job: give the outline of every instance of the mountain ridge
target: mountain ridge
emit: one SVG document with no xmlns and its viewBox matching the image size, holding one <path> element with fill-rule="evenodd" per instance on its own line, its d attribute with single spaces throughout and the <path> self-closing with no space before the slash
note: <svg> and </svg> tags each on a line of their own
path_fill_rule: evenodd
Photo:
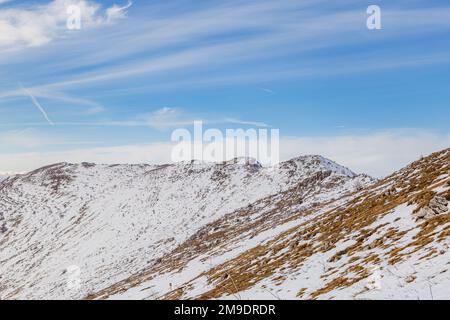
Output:
<svg viewBox="0 0 450 320">
<path fill-rule="evenodd" d="M 268 229 L 258 234 L 274 233 L 275 237 L 269 235 L 269 240 L 258 239 L 246 248 L 238 245 L 221 244 L 233 253 L 228 253 L 215 249 L 214 239 L 220 238 L 221 243 L 226 242 L 223 238 L 230 230 L 215 235 L 207 231 L 194 236 L 185 248 L 181 248 L 164 264 L 150 268 L 133 277 L 88 297 L 93 299 L 116 298 L 158 299 L 184 299 L 188 298 L 211 299 L 343 299 L 448 299 L 448 286 L 450 279 L 448 274 L 450 222 L 450 213 L 441 212 L 430 219 L 416 219 L 414 206 L 424 206 L 422 193 L 428 194 L 430 190 L 422 190 L 424 183 L 434 182 L 431 187 L 450 200 L 449 164 L 450 150 L 445 150 L 422 159 L 369 187 L 369 191 L 360 191 L 358 195 L 352 197 L 337 204 L 308 212 L 302 211 L 295 217 L 287 217 L 285 228 L 276 233 Z M 313 239 L 322 233 L 317 231 L 317 225 L 328 225 L 340 217 L 344 223 L 350 217 L 350 224 L 345 223 L 346 228 L 358 229 L 363 225 L 367 226 L 352 236 L 351 229 L 341 235 L 332 228 L 328 236 Z M 398 178 L 402 175 L 422 182 L 419 186 L 412 185 L 404 190 L 392 188 L 396 181 L 401 185 L 405 182 Z M 192 256 L 193 249 L 208 242 L 213 245 L 196 256 Z M 347 234 L 347 239 L 336 248 L 338 241 L 335 237 L 342 237 Z M 242 238 L 235 242 L 248 243 L 256 238 L 252 235 L 243 242 Z M 411 256 L 402 252 L 410 247 L 415 248 Z M 231 238 L 244 233 L 244 228 L 235 233 Z M 279 275 L 287 266 L 290 271 Z M 298 218 L 304 223 L 291 223 Z M 372 224 L 378 224 L 372 229 L 366 227 Z M 326 240 L 330 235 L 334 238 L 331 242 Z M 384 251 L 386 258 L 376 250 Z M 388 202 L 384 201 L 385 197 L 392 197 Z M 344 208 L 344 216 L 338 211 Z M 192 279 L 184 283 L 181 279 Z M 283 225 L 278 219 L 277 226 Z M 328 257 L 321 257 L 326 252 Z M 415 187 L 419 191 L 412 192 Z"/>
<path fill-rule="evenodd" d="M 44 296 L 48 286 L 62 286 L 61 274 L 68 265 L 79 265 L 89 279 L 83 284 L 89 292 L 105 281 L 115 281 L 141 269 L 147 263 L 157 259 L 178 246 L 202 226 L 212 222 L 230 212 L 250 206 L 261 198 L 273 194 L 278 194 L 303 183 L 318 190 L 307 190 L 317 196 L 320 190 L 330 193 L 346 193 L 354 190 L 357 184 L 371 183 L 371 179 L 365 176 L 348 176 L 324 166 L 313 157 L 305 157 L 297 163 L 285 163 L 275 170 L 259 166 L 236 163 L 209 164 L 192 162 L 167 165 L 99 165 L 88 163 L 75 164 L 61 163 L 46 166 L 22 175 L 13 176 L 0 185 L 0 208 L 3 212 L 0 221 L 3 226 L 0 243 L 2 251 L 2 272 L 9 275 L 10 279 L 2 281 L 15 288 L 26 277 L 28 285 L 35 284 L 34 292 L 24 289 L 24 297 Z M 34 261 L 33 268 L 17 261 L 23 255 L 28 260 Z M 112 269 L 118 277 L 107 280 Z M 35 282 L 42 278 L 46 279 L 40 288 Z M 61 261 L 53 261 L 46 259 L 49 255 Z M 94 272 L 99 269 L 105 268 L 104 274 Z M 103 266 L 102 260 L 107 261 L 111 266 Z M 70 294 L 61 289 L 60 296 Z M 9 268 L 13 269 L 16 275 L 12 276 Z M 15 296 L 7 290 L 6 296 Z M 74 298 L 82 298 L 81 293 Z M 341 189 L 335 190 L 338 185 Z"/>
<path fill-rule="evenodd" d="M 8 180 L 0 186 L 0 226 L 1 278 L 0 298 L 131 299 L 228 298 L 296 299 L 349 298 L 386 298 L 398 291 L 397 297 L 417 298 L 429 291 L 422 277 L 437 276 L 444 285 L 450 283 L 445 274 L 422 266 L 413 254 L 405 261 L 414 260 L 418 271 L 413 281 L 405 282 L 403 289 L 392 284 L 403 277 L 394 278 L 385 272 L 395 265 L 405 263 L 402 248 L 418 247 L 416 252 L 430 254 L 436 267 L 443 269 L 448 250 L 448 216 L 442 203 L 449 193 L 449 149 L 422 159 L 382 180 L 374 180 L 364 175 L 356 175 L 348 169 L 320 156 L 301 157 L 282 163 L 275 171 L 254 164 L 247 166 L 240 161 L 219 164 L 185 163 L 170 165 L 135 165 L 55 164 Z M 73 291 L 64 286 L 67 276 L 64 270 L 70 265 L 78 265 L 81 271 L 81 289 Z M 368 288 L 375 267 L 379 268 L 382 284 L 390 289 L 385 292 Z M 417 212 L 427 208 L 437 196 L 441 202 L 427 211 L 428 216 L 418 217 Z M 417 247 L 414 238 L 417 234 L 428 243 Z M 428 233 L 431 221 L 438 221 L 438 229 Z M 434 287 L 436 296 L 444 294 L 440 285 Z"/>
</svg>

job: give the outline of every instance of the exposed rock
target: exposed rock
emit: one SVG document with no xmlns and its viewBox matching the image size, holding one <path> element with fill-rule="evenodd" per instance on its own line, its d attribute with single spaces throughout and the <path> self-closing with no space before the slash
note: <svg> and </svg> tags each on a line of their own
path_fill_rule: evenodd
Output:
<svg viewBox="0 0 450 320">
<path fill-rule="evenodd" d="M 6 222 L 2 222 L 4 223 L 0 225 L 0 234 L 3 234 L 7 232 L 8 230 L 6 226 Z"/>
<path fill-rule="evenodd" d="M 420 209 L 415 215 L 418 220 L 421 219 L 427 219 L 439 214 L 446 213 L 448 210 L 448 203 L 447 199 L 441 196 L 437 195 L 433 197 L 428 205 Z"/>
</svg>

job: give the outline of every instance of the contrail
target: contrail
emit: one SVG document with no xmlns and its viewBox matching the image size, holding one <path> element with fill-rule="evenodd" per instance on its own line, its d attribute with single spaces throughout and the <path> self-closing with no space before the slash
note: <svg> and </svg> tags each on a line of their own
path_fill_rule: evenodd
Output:
<svg viewBox="0 0 450 320">
<path fill-rule="evenodd" d="M 30 98 L 35 107 L 39 108 L 38 109 L 47 121 L 49 124 L 53 126 L 54 124 L 44 109 L 37 100 L 32 94 L 32 93 L 20 84 L 19 84 L 24 93 Z"/>
</svg>

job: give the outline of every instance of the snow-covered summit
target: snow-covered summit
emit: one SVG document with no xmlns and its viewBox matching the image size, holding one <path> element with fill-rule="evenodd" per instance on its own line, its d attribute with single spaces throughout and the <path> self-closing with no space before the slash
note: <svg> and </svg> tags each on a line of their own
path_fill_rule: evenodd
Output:
<svg viewBox="0 0 450 320">
<path fill-rule="evenodd" d="M 88 163 L 75 164 L 61 163 L 38 169 L 26 174 L 15 176 L 0 184 L 0 299 L 27 298 L 93 298 L 173 299 L 184 298 L 308 298 L 424 298 L 432 290 L 436 297 L 444 297 L 450 280 L 448 276 L 449 221 L 448 204 L 450 199 L 449 154 L 442 152 L 431 155 L 380 181 L 376 181 L 365 175 L 358 175 L 332 161 L 319 156 L 303 156 L 282 163 L 275 169 L 236 160 L 223 163 L 206 163 L 190 162 L 162 165 L 103 165 Z M 69 266 L 79 267 L 81 286 L 76 290 L 67 286 Z M 378 275 L 381 279 L 382 291 L 375 289 Z"/>
<path fill-rule="evenodd" d="M 299 208 L 322 199 L 337 197 L 355 190 L 355 180 L 369 185 L 371 179 L 338 174 L 313 161 L 281 164 L 277 170 L 263 167 L 258 163 L 247 159 L 236 159 L 223 163 L 209 163 L 187 162 L 163 165 L 106 165 L 87 163 L 74 164 L 64 163 L 53 164 L 10 179 L 0 187 L 0 223 L 2 227 L 0 242 L 2 283 L 8 284 L 0 289 L 0 297 L 66 297 L 79 298 L 122 279 L 153 263 L 180 245 L 201 228 L 232 212 L 250 207 L 268 196 L 279 195 L 301 187 L 305 196 L 304 203 L 298 203 Z M 84 275 L 83 290 L 74 295 L 64 289 L 62 272 L 70 265 L 79 265 Z M 19 291 L 12 290 L 20 286 L 23 290 Z"/>
<path fill-rule="evenodd" d="M 281 165 L 291 164 L 295 164 L 299 167 L 312 167 L 319 168 L 325 171 L 329 171 L 350 177 L 354 177 L 358 175 L 354 173 L 354 172 L 347 168 L 331 160 L 319 155 L 307 155 L 303 156 L 300 156 L 292 159 Z"/>
</svg>

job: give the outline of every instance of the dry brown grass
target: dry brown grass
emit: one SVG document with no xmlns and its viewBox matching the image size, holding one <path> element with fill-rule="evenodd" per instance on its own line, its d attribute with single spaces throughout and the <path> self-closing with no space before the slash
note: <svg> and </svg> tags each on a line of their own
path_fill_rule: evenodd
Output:
<svg viewBox="0 0 450 320">
<path fill-rule="evenodd" d="M 370 228 L 377 220 L 393 211 L 399 205 L 408 203 L 419 207 L 427 203 L 434 193 L 430 190 L 437 184 L 450 183 L 448 178 L 435 182 L 438 176 L 450 173 L 450 149 L 415 162 L 399 172 L 376 183 L 373 187 L 349 198 L 348 205 L 329 210 L 278 235 L 271 240 L 257 246 L 199 275 L 206 276 L 213 288 L 197 297 L 201 299 L 219 298 L 225 295 L 235 295 L 244 290 L 251 288 L 264 279 L 271 279 L 276 283 L 282 281 L 284 275 L 299 269 L 309 257 L 317 253 L 326 253 L 335 248 L 336 244 L 349 238 L 353 234 L 355 242 L 332 256 L 328 262 L 335 263 L 345 256 L 350 259 L 340 267 L 341 273 L 331 267 L 324 278 L 335 277 L 326 282 L 324 287 L 310 293 L 309 297 L 314 299 L 335 289 L 348 287 L 368 277 L 370 267 L 379 264 L 383 259 L 394 265 L 406 258 L 412 252 L 404 253 L 405 249 L 410 248 L 415 252 L 422 250 L 433 241 L 442 240 L 449 236 L 450 214 L 439 215 L 418 225 L 419 231 L 411 242 L 401 247 L 396 247 L 395 243 L 411 230 L 401 231 L 386 224 Z M 233 213 L 205 227 L 175 250 L 163 260 L 154 264 L 137 274 L 92 296 L 92 298 L 103 298 L 131 287 L 150 279 L 160 273 L 177 271 L 183 269 L 187 262 L 199 255 L 221 254 L 234 245 L 271 228 L 312 214 L 334 204 L 330 203 L 319 204 L 308 210 L 292 212 L 291 206 L 302 202 L 307 182 L 287 192 L 259 201 L 248 208 Z M 177 299 L 185 297 L 178 288 L 163 297 Z M 270 204 L 275 207 L 252 220 L 248 219 Z M 375 254 L 371 251 L 380 248 L 388 252 L 386 257 Z M 305 297 L 308 290 L 302 287 L 297 297 Z M 373 242 L 367 243 L 368 238 L 376 234 L 379 235 Z M 318 182 L 325 177 L 316 175 Z"/>
</svg>

